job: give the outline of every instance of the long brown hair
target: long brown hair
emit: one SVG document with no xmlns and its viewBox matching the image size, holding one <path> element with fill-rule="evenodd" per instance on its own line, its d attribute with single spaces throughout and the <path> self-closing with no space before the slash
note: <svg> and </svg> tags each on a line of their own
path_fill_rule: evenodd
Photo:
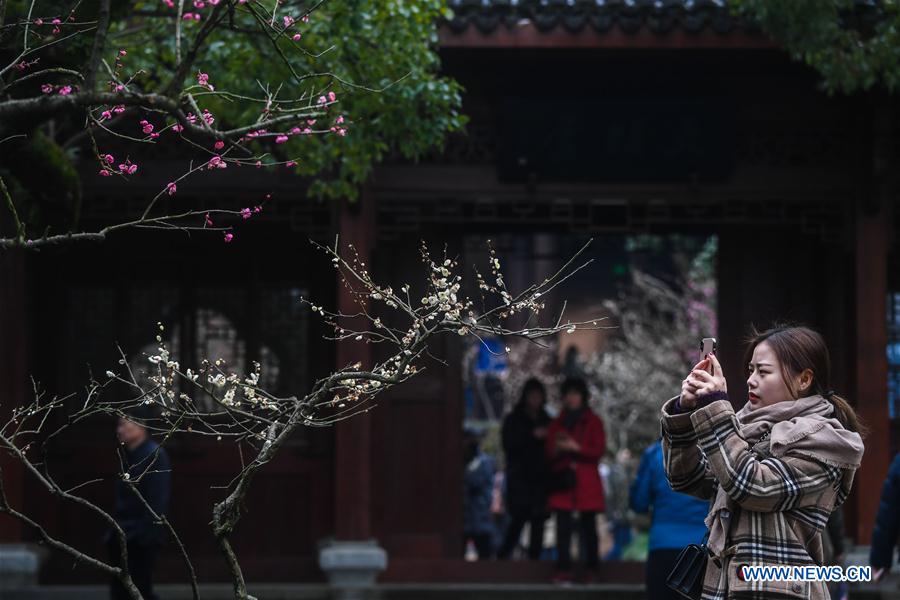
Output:
<svg viewBox="0 0 900 600">
<path fill-rule="evenodd" d="M 814 377 L 809 392 L 821 395 L 833 404 L 836 417 L 846 429 L 857 432 L 864 438 L 869 429 L 861 421 L 850 404 L 832 390 L 830 378 L 830 356 L 823 336 L 811 328 L 800 325 L 778 325 L 761 332 L 753 328 L 748 341 L 744 361 L 745 366 L 751 362 L 754 350 L 760 343 L 765 342 L 770 346 L 780 362 L 782 377 L 789 389 L 793 398 L 799 398 L 799 393 L 792 380 L 808 368 Z"/>
</svg>

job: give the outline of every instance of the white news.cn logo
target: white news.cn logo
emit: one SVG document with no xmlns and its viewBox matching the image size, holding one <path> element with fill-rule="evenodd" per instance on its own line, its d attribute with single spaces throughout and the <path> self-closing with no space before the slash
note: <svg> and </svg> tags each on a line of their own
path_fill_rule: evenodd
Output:
<svg viewBox="0 0 900 600">
<path fill-rule="evenodd" d="M 845 568 L 838 566 L 792 565 L 740 565 L 740 573 L 743 580 L 751 582 L 756 581 L 802 581 L 813 582 L 817 581 L 836 582 L 867 582 L 872 580 L 871 566 L 852 565 Z"/>
</svg>

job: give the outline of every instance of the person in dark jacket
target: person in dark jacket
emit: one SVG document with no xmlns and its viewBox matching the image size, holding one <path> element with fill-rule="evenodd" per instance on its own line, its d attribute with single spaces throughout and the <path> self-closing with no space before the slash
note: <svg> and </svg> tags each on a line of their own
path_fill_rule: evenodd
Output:
<svg viewBox="0 0 900 600">
<path fill-rule="evenodd" d="M 479 449 L 479 436 L 476 432 L 467 429 L 463 436 L 464 485 L 463 507 L 464 527 L 464 541 L 472 540 L 477 551 L 479 560 L 486 560 L 492 557 L 494 549 L 494 536 L 495 530 L 491 512 L 494 472 L 493 460 Z"/>
<path fill-rule="evenodd" d="M 171 468 L 167 452 L 151 438 L 144 424 L 151 415 L 146 409 L 136 409 L 128 417 L 119 419 L 117 433 L 121 445 L 122 477 L 116 484 L 114 517 L 125 533 L 129 572 L 134 584 L 146 600 L 156 599 L 152 584 L 152 572 L 158 552 L 166 538 L 166 530 L 155 519 L 147 506 L 157 515 L 164 516 L 168 510 L 170 495 Z M 109 548 L 112 564 L 118 567 L 121 555 L 119 540 L 112 532 L 109 536 Z M 126 599 L 131 597 L 118 579 L 114 578 L 111 583 L 111 595 L 114 600 Z M 144 501 L 132 490 L 133 485 Z"/>
<path fill-rule="evenodd" d="M 514 409 L 505 419 L 502 428 L 502 439 L 506 460 L 506 488 L 507 509 L 511 519 L 498 552 L 498 559 L 509 559 L 519 539 L 525 523 L 529 523 L 529 538 L 528 557 L 532 560 L 539 560 L 543 546 L 544 523 L 547 517 L 545 480 L 546 476 L 546 462 L 543 450 L 550 418 L 545 410 L 546 394 L 545 388 L 539 380 L 532 378 L 525 383 L 519 401 Z"/>
<path fill-rule="evenodd" d="M 679 600 L 680 596 L 666 586 L 666 580 L 678 555 L 685 546 L 700 543 L 706 532 L 705 518 L 709 509 L 708 502 L 672 490 L 666 476 L 661 442 L 657 441 L 647 448 L 642 456 L 637 475 L 630 488 L 629 500 L 631 509 L 638 514 L 652 512 L 648 544 L 648 555 L 646 563 L 647 600 Z"/>
<path fill-rule="evenodd" d="M 562 387 L 563 410 L 549 427 L 545 446 L 551 467 L 549 479 L 555 490 L 549 495 L 548 508 L 555 512 L 557 529 L 557 571 L 553 581 L 563 584 L 571 580 L 571 562 L 570 551 L 573 511 L 579 511 L 579 535 L 580 547 L 585 549 L 584 561 L 587 568 L 584 579 L 588 582 L 592 578 L 591 571 L 599 564 L 599 552 L 596 519 L 597 513 L 605 510 L 604 493 L 598 467 L 600 459 L 606 451 L 606 440 L 603 422 L 588 406 L 588 390 L 584 380 L 571 378 L 565 381 Z"/>
<path fill-rule="evenodd" d="M 898 544 L 898 533 L 900 533 L 900 453 L 898 453 L 891 464 L 883 486 L 881 499 L 873 531 L 870 552 L 870 565 L 873 570 L 873 580 L 877 581 L 890 571 L 893 561 L 893 556 Z"/>
</svg>

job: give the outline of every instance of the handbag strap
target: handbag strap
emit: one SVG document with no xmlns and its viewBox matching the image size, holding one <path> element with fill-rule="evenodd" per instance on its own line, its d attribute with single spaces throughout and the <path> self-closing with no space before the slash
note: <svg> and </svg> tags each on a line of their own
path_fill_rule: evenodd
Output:
<svg viewBox="0 0 900 600">
<path fill-rule="evenodd" d="M 707 529 L 704 535 L 700 544 L 701 547 L 706 548 L 707 546 L 710 534 L 710 528 L 707 528 Z"/>
</svg>

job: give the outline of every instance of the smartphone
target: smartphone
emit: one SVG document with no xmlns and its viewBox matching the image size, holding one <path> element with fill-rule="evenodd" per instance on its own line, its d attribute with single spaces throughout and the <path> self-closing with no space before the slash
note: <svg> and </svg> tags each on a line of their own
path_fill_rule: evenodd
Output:
<svg viewBox="0 0 900 600">
<path fill-rule="evenodd" d="M 703 360 L 707 358 L 709 354 L 717 350 L 717 340 L 714 338 L 703 338 L 700 343 L 700 360 Z"/>
</svg>

